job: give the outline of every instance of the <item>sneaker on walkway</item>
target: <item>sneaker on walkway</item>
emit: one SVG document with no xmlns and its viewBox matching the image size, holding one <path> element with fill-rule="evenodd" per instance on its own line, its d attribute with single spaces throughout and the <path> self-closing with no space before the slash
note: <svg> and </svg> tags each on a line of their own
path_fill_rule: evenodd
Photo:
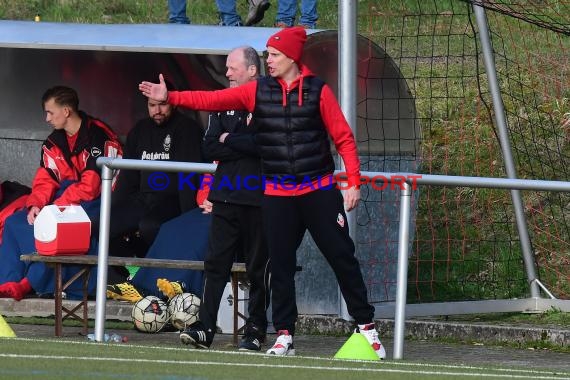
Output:
<svg viewBox="0 0 570 380">
<path fill-rule="evenodd" d="M 378 333 L 373 322 L 369 324 L 359 325 L 355 330 L 355 332 L 359 333 L 365 337 L 372 347 L 380 359 L 382 360 L 386 358 L 386 352 L 381 342 L 378 337 Z"/>
<path fill-rule="evenodd" d="M 160 291 L 169 299 L 173 298 L 176 295 L 184 293 L 186 287 L 184 283 L 179 281 L 170 281 L 166 279 L 157 279 L 157 286 Z"/>
<path fill-rule="evenodd" d="M 190 345 L 194 346 L 195 348 L 208 349 L 211 345 L 213 340 L 214 334 L 210 329 L 206 329 L 202 323 L 198 321 L 194 323 L 180 333 L 180 339 L 183 344 Z"/>
<path fill-rule="evenodd" d="M 265 341 L 265 332 L 263 331 L 257 326 L 252 323 L 248 323 L 245 328 L 244 334 L 237 348 L 242 351 L 261 351 L 261 346 Z"/>
<path fill-rule="evenodd" d="M 268 350 L 267 350 L 266 354 L 270 355 L 283 356 L 295 356 L 295 350 L 293 344 L 293 337 L 290 335 L 288 330 L 279 330 L 277 339 L 274 345 Z"/>
<path fill-rule="evenodd" d="M 267 11 L 271 4 L 268 0 L 249 0 L 249 12 L 245 21 L 245 25 L 248 26 L 254 25 L 258 23 L 263 19 L 265 11 Z"/>
<path fill-rule="evenodd" d="M 106 291 L 107 298 L 135 303 L 142 299 L 143 295 L 129 282 L 123 282 L 123 283 L 108 285 Z"/>
</svg>

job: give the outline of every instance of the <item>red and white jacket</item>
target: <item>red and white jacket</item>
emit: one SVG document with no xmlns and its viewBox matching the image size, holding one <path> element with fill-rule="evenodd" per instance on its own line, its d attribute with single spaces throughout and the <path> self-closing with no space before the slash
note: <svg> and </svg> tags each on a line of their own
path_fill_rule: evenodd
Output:
<svg viewBox="0 0 570 380">
<path fill-rule="evenodd" d="M 100 170 L 96 164 L 96 158 L 101 157 L 122 157 L 122 146 L 113 130 L 103 122 L 81 112 L 82 123 L 79 130 L 74 138 L 75 142 L 71 150 L 69 140 L 64 130 L 54 130 L 42 144 L 40 165 L 32 182 L 32 192 L 25 203 L 27 208 L 35 206 L 41 208 L 49 204 L 64 205 L 80 204 L 80 202 L 93 200 L 100 196 L 101 186 Z M 55 195 L 64 181 L 72 182 L 56 200 Z"/>
</svg>

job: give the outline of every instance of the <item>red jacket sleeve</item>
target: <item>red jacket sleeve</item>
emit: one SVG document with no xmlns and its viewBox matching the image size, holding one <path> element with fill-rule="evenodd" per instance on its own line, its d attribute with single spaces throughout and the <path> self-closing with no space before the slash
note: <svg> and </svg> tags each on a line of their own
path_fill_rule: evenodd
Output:
<svg viewBox="0 0 570 380">
<path fill-rule="evenodd" d="M 172 91 L 168 93 L 168 102 L 171 104 L 195 110 L 212 111 L 242 110 L 253 111 L 255 104 L 255 98 L 257 85 L 257 81 L 251 81 L 243 85 L 237 87 L 214 91 Z"/>
<path fill-rule="evenodd" d="M 101 179 L 98 173 L 93 170 L 86 170 L 81 173 L 81 177 L 78 182 L 75 183 L 66 188 L 62 195 L 53 201 L 53 203 L 59 206 L 72 205 L 76 205 L 83 201 L 90 201 L 100 196 L 101 188 Z"/>
<path fill-rule="evenodd" d="M 201 185 L 197 193 L 196 198 L 196 203 L 201 206 L 208 197 L 210 190 L 211 186 L 210 188 L 211 183 L 213 183 L 213 175 L 206 173 L 203 177 L 201 183 Z"/>
<path fill-rule="evenodd" d="M 355 139 L 351 129 L 342 112 L 334 94 L 329 86 L 325 84 L 322 89 L 321 96 L 320 109 L 324 124 L 335 145 L 338 152 L 342 158 L 345 166 L 349 186 L 360 185 L 360 164 Z"/>
<path fill-rule="evenodd" d="M 41 208 L 50 203 L 59 188 L 59 183 L 51 176 L 46 168 L 41 167 L 37 170 L 32 183 L 32 191 L 26 202 L 26 207 L 29 208 L 35 206 Z"/>
</svg>

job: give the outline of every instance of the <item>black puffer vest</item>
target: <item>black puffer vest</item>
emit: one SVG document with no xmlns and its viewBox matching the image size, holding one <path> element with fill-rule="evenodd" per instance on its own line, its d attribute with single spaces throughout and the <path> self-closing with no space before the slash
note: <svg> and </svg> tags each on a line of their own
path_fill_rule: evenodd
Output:
<svg viewBox="0 0 570 380">
<path fill-rule="evenodd" d="M 329 138 L 320 114 L 320 96 L 324 82 L 314 77 L 303 77 L 302 98 L 302 105 L 299 107 L 299 89 L 295 88 L 287 95 L 286 103 L 283 107 L 283 94 L 281 86 L 274 78 L 265 77 L 258 80 L 254 115 L 254 122 L 259 127 L 255 140 L 259 148 L 263 163 L 263 174 L 270 180 L 276 179 L 281 183 L 306 183 L 307 179 L 315 180 L 334 171 L 334 162 L 331 154 Z"/>
</svg>

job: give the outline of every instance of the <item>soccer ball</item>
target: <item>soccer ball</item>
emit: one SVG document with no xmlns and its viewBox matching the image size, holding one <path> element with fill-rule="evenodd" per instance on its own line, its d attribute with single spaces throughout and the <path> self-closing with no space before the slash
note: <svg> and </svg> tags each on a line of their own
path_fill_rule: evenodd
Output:
<svg viewBox="0 0 570 380">
<path fill-rule="evenodd" d="M 177 329 L 181 331 L 198 320 L 198 314 L 201 302 L 199 297 L 191 293 L 183 293 L 175 296 L 169 301 L 168 308 L 171 318 L 171 324 Z"/>
<path fill-rule="evenodd" d="M 165 302 L 159 298 L 154 296 L 148 296 L 143 298 L 134 304 L 131 315 L 135 328 L 141 332 L 154 333 L 159 332 L 166 324 L 168 322 L 169 316 L 168 308 Z"/>
</svg>

